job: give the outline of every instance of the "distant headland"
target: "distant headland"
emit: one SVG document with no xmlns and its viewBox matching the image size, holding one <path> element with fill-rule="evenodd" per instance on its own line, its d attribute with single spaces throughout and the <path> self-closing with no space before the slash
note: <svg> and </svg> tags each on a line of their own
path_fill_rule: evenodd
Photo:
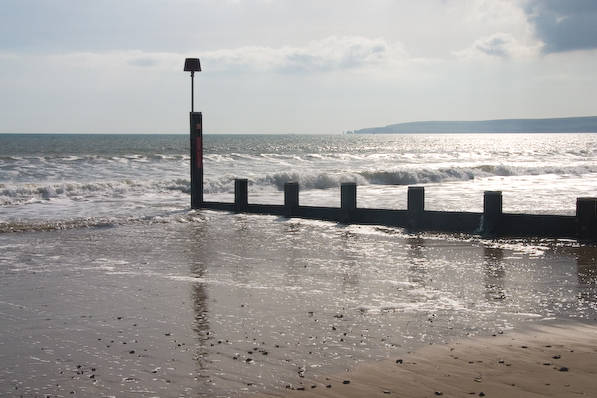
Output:
<svg viewBox="0 0 597 398">
<path fill-rule="evenodd" d="M 580 133 L 597 132 L 597 116 L 591 116 L 587 117 L 548 118 L 544 119 L 506 119 L 475 121 L 423 121 L 393 124 L 382 127 L 365 128 L 346 132 L 349 134 L 397 134 L 420 133 Z"/>
</svg>

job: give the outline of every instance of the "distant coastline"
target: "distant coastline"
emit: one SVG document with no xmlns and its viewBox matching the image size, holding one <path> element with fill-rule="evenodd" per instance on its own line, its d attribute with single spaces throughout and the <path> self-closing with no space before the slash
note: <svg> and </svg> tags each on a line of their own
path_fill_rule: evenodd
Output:
<svg viewBox="0 0 597 398">
<path fill-rule="evenodd" d="M 393 124 L 380 127 L 365 128 L 346 132 L 350 134 L 398 134 L 421 133 L 586 133 L 597 132 L 597 116 L 583 117 L 552 118 L 538 119 L 505 119 L 474 121 L 423 121 Z"/>
</svg>

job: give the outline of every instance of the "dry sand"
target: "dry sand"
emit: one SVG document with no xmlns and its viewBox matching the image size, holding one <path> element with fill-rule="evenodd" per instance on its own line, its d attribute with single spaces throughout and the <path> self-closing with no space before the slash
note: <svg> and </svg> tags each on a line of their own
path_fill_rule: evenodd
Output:
<svg viewBox="0 0 597 398">
<path fill-rule="evenodd" d="M 315 397 L 373 397 L 377 396 L 416 397 L 470 397 L 474 396 L 497 397 L 597 397 L 597 326 L 576 323 L 562 325 L 537 327 L 523 333 L 509 333 L 492 337 L 461 340 L 451 344 L 427 346 L 401 357 L 380 362 L 363 364 L 344 374 L 303 381 L 302 385 L 290 386 L 289 390 L 264 396 Z"/>
</svg>

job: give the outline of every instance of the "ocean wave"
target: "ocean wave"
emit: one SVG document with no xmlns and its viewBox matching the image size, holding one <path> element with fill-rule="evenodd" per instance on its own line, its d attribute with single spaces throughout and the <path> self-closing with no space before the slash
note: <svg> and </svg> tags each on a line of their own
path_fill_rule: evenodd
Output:
<svg viewBox="0 0 597 398">
<path fill-rule="evenodd" d="M 298 182 L 302 189 L 326 189 L 340 186 L 344 182 L 355 182 L 359 185 L 408 185 L 472 180 L 476 178 L 484 178 L 496 176 L 506 176 L 545 175 L 549 174 L 560 175 L 580 175 L 592 173 L 597 173 L 597 166 L 573 166 L 569 167 L 557 166 L 533 167 L 523 167 L 500 165 L 478 165 L 480 166 L 462 167 L 427 168 L 411 168 L 388 170 L 372 170 L 330 173 L 304 172 L 279 172 L 249 181 L 254 185 L 272 185 L 281 191 L 286 182 Z"/>
<path fill-rule="evenodd" d="M 468 167 L 416 168 L 399 168 L 387 170 L 365 170 L 324 172 L 310 169 L 298 169 L 294 171 L 281 171 L 247 178 L 252 190 L 274 190 L 282 191 L 286 182 L 298 182 L 302 190 L 327 189 L 338 187 L 344 182 L 355 182 L 359 185 L 408 185 L 462 181 L 498 176 L 552 175 L 565 176 L 570 175 L 577 176 L 597 172 L 597 165 L 526 167 L 499 165 L 479 165 Z M 190 182 L 187 177 L 153 181 L 147 181 L 128 179 L 113 181 L 42 183 L 0 184 L 0 206 L 36 203 L 58 199 L 83 200 L 93 200 L 99 198 L 125 197 L 131 194 L 155 193 L 172 191 L 186 193 L 190 193 Z M 235 175 L 227 174 L 218 176 L 206 176 L 204 182 L 204 192 L 208 194 L 233 193 Z"/>
<path fill-rule="evenodd" d="M 31 155 L 23 156 L 0 156 L 0 164 L 31 164 L 42 163 L 59 164 L 88 163 L 93 164 L 105 162 L 110 163 L 140 163 L 157 162 L 182 161 L 190 159 L 189 154 L 173 154 L 151 153 L 149 154 L 130 154 L 108 155 L 97 155 L 93 154 L 79 155 L 53 155 L 35 156 Z"/>
<path fill-rule="evenodd" d="M 45 201 L 64 198 L 74 200 L 83 200 L 96 199 L 100 197 L 114 197 L 123 196 L 130 193 L 136 193 L 150 191 L 180 191 L 186 193 L 190 192 L 190 183 L 188 179 L 180 179 L 166 180 L 151 182 L 140 182 L 129 179 L 115 181 L 102 181 L 85 183 L 77 182 L 72 182 L 45 184 L 35 184 L 31 183 L 19 184 L 0 184 L 0 205 L 15 205 Z"/>
<path fill-rule="evenodd" d="M 191 211 L 177 211 L 167 212 L 160 215 L 129 217 L 91 217 L 55 220 L 22 220 L 0 221 L 0 233 L 38 232 L 64 230 L 84 228 L 108 228 L 122 225 L 145 224 L 190 223 L 189 222 L 203 221 L 205 217 L 193 210 Z"/>
</svg>

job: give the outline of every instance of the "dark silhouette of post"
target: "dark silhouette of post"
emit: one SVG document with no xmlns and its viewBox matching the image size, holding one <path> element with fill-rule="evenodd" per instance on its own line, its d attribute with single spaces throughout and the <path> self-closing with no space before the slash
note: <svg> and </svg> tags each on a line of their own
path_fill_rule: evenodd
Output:
<svg viewBox="0 0 597 398">
<path fill-rule="evenodd" d="M 296 214 L 299 207 L 299 186 L 298 182 L 288 182 L 284 184 L 284 211 L 287 216 L 291 216 Z"/>
<path fill-rule="evenodd" d="M 354 218 L 354 213 L 357 207 L 357 188 L 356 183 L 352 182 L 346 182 L 341 184 L 341 208 L 343 212 L 343 217 L 345 222 L 349 221 Z"/>
<path fill-rule="evenodd" d="M 234 189 L 235 197 L 235 205 L 236 211 L 242 212 L 247 210 L 248 204 L 248 179 L 235 179 L 235 191 Z"/>
<path fill-rule="evenodd" d="M 421 226 L 421 220 L 424 212 L 425 192 L 424 187 L 420 186 L 409 186 L 407 193 L 407 205 L 408 221 L 410 228 L 416 229 Z"/>
<path fill-rule="evenodd" d="M 577 232 L 578 236 L 583 239 L 593 239 L 597 238 L 597 198 L 593 197 L 579 197 L 576 202 L 576 210 Z"/>
<path fill-rule="evenodd" d="M 491 234 L 499 233 L 500 224 L 502 216 L 502 191 L 484 191 L 483 212 L 482 233 Z"/>
<path fill-rule="evenodd" d="M 190 112 L 190 138 L 191 162 L 190 166 L 191 188 L 191 208 L 194 209 L 200 208 L 203 201 L 203 151 L 202 128 L 202 116 L 201 112 Z"/>
<path fill-rule="evenodd" d="M 203 201 L 203 153 L 202 130 L 202 116 L 201 112 L 194 112 L 194 72 L 201 71 L 200 62 L 198 58 L 185 58 L 184 71 L 191 72 L 191 101 L 190 124 L 190 154 L 191 160 L 190 164 L 191 206 L 192 209 L 200 208 Z"/>
</svg>

